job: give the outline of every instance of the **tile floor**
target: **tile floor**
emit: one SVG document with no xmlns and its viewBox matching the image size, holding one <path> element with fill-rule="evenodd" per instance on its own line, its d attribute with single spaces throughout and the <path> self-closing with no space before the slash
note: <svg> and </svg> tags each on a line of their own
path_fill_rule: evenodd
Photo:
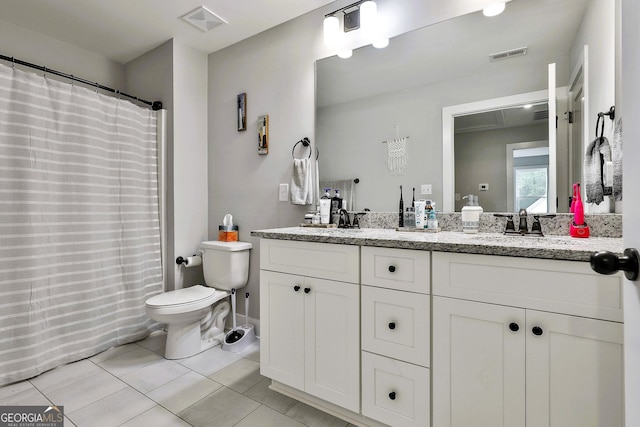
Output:
<svg viewBox="0 0 640 427">
<path fill-rule="evenodd" d="M 93 357 L 53 369 L 34 378 L 0 388 L 0 405 L 64 405 L 65 426 L 92 427 L 150 427 L 188 426 L 201 427 L 235 426 L 240 427 L 334 427 L 348 427 L 348 423 L 268 389 L 270 381 L 259 374 L 259 343 L 255 344 L 240 354 L 223 351 L 219 346 L 189 358 L 176 361 L 167 360 L 162 357 L 166 337 L 165 333 L 157 333 L 144 340 L 110 349 Z"/>
</svg>

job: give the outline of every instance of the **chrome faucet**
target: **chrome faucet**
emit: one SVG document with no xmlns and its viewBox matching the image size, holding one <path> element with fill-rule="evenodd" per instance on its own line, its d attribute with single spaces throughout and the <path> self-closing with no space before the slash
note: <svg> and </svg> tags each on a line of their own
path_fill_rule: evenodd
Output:
<svg viewBox="0 0 640 427">
<path fill-rule="evenodd" d="M 527 212 L 525 208 L 519 210 L 518 215 L 519 213 L 519 224 L 518 231 L 523 234 L 527 234 L 528 232 L 527 217 Z"/>
</svg>

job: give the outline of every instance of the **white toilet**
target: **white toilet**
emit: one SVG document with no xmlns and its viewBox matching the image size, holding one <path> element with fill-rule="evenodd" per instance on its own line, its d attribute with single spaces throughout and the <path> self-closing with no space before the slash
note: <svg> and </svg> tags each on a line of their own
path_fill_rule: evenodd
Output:
<svg viewBox="0 0 640 427">
<path fill-rule="evenodd" d="M 230 310 L 229 302 L 225 300 L 230 294 L 231 289 L 238 289 L 246 286 L 248 279 L 250 249 L 253 244 L 245 242 L 229 242 L 209 241 L 201 243 L 203 273 L 206 286 L 198 285 L 163 293 L 149 298 L 145 305 L 145 311 L 151 319 L 167 325 L 167 338 L 165 350 L 165 359 L 179 359 L 189 357 L 220 343 L 224 338 L 224 327 L 226 318 Z"/>
</svg>

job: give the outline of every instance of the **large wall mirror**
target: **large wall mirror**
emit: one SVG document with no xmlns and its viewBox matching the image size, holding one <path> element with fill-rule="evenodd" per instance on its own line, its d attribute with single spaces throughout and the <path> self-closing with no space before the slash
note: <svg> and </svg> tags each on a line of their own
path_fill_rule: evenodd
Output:
<svg viewBox="0 0 640 427">
<path fill-rule="evenodd" d="M 547 159 L 553 162 L 555 185 L 551 192 L 559 212 L 568 211 L 566 199 L 581 157 L 570 153 L 570 134 L 566 112 L 572 79 L 584 63 L 589 99 L 580 131 L 585 140 L 592 136 L 597 111 L 605 111 L 615 103 L 615 33 L 615 0 L 512 0 L 502 15 L 488 18 L 477 12 L 406 33 L 393 39 L 385 50 L 369 46 L 356 50 L 350 59 L 326 58 L 316 62 L 316 142 L 320 150 L 319 171 L 321 181 L 359 179 L 354 210 L 397 211 L 400 184 L 404 189 L 404 200 L 411 200 L 413 187 L 417 198 L 433 199 L 438 210 L 459 210 L 462 204 L 455 201 L 456 194 L 472 193 L 480 196 L 480 204 L 486 201 L 485 211 L 512 211 L 516 207 L 508 202 L 507 144 L 547 141 L 547 123 L 558 124 L 556 147 L 548 147 Z M 512 97 L 522 97 L 529 94 L 546 95 L 532 103 L 530 112 L 538 121 L 514 126 L 509 117 L 525 104 L 480 111 L 484 117 L 474 117 L 468 112 L 460 115 L 459 132 L 452 131 L 452 153 L 465 154 L 457 161 L 443 158 L 443 108 Z M 386 166 L 391 151 L 388 141 L 406 137 L 407 165 L 401 175 Z M 505 140 L 501 148 L 455 149 L 471 139 L 473 132 L 484 132 L 485 139 Z M 548 115 L 549 64 L 555 64 L 557 112 Z M 527 47 L 526 54 L 490 62 L 489 55 Z M 449 178 L 455 169 L 470 173 L 474 168 L 477 174 L 465 184 L 462 177 Z M 488 120 L 502 120 L 508 128 L 482 128 Z M 517 128 L 527 126 L 527 136 L 508 136 Z M 422 194 L 423 184 L 431 184 L 432 194 Z M 584 56 L 585 44 L 589 47 L 589 63 Z M 613 132 L 613 123 L 607 123 L 607 132 Z M 480 191 L 480 184 L 489 184 L 487 190 Z"/>
</svg>

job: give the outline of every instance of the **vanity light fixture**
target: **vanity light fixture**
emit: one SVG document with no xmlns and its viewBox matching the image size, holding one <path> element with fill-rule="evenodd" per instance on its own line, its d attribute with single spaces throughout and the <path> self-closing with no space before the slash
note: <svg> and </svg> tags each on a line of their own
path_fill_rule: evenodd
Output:
<svg viewBox="0 0 640 427">
<path fill-rule="evenodd" d="M 352 54 L 352 50 L 345 47 L 346 40 L 344 33 L 359 29 L 363 31 L 365 37 L 372 41 L 372 45 L 377 48 L 383 48 L 389 45 L 389 39 L 382 34 L 380 21 L 377 11 L 377 6 L 375 2 L 371 0 L 361 0 L 357 2 L 349 5 L 325 15 L 323 26 L 324 43 L 328 47 L 336 49 L 340 58 L 349 58 Z M 342 32 L 341 30 L 340 19 L 336 15 L 342 12 Z"/>
<path fill-rule="evenodd" d="M 491 17 L 496 16 L 502 13 L 505 9 L 505 2 L 500 2 L 486 7 L 483 10 L 483 12 L 484 16 Z"/>
</svg>

